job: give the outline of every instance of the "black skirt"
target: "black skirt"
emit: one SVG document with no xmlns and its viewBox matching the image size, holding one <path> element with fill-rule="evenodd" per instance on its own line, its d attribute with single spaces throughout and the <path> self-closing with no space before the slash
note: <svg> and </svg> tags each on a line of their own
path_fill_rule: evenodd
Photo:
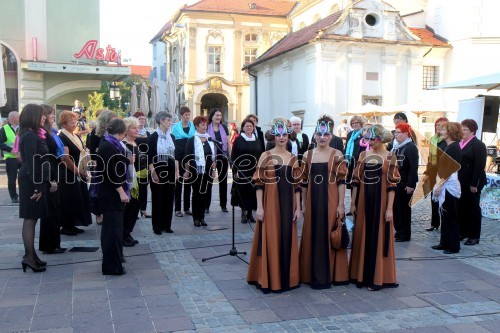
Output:
<svg viewBox="0 0 500 333">
<path fill-rule="evenodd" d="M 43 196 L 37 201 L 30 199 L 33 194 L 35 190 L 33 182 L 29 177 L 24 177 L 22 176 L 18 178 L 19 184 L 19 217 L 25 219 L 35 219 L 43 218 L 48 216 L 47 200 L 46 195 L 46 188 L 44 185 L 41 192 Z"/>
</svg>

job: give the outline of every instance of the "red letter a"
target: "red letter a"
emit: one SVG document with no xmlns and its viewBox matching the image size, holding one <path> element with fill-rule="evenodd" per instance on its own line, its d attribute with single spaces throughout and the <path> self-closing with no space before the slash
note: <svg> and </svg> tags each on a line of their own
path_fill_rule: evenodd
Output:
<svg viewBox="0 0 500 333">
<path fill-rule="evenodd" d="M 92 59 L 94 55 L 95 50 L 98 42 L 97 40 L 88 40 L 79 52 L 72 55 L 76 58 L 81 58 L 84 54 L 88 59 Z"/>
</svg>

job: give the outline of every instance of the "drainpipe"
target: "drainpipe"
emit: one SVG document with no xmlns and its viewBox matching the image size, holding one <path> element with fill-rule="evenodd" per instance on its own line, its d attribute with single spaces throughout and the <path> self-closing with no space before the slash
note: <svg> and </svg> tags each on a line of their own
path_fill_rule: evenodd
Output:
<svg viewBox="0 0 500 333">
<path fill-rule="evenodd" d="M 248 70 L 248 74 L 254 78 L 255 84 L 254 83 L 255 89 L 255 115 L 259 116 L 258 115 L 258 84 L 258 80 L 257 76 L 253 74 L 249 71 Z"/>
</svg>

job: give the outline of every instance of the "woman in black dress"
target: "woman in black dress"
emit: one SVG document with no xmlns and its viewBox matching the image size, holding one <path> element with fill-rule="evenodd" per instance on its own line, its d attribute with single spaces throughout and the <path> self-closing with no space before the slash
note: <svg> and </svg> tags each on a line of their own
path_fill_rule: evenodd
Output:
<svg viewBox="0 0 500 333">
<path fill-rule="evenodd" d="M 132 237 L 132 233 L 138 217 L 139 209 L 139 186 L 137 177 L 139 154 L 138 145 L 136 141 L 138 134 L 139 121 L 133 117 L 123 119 L 126 127 L 126 134 L 124 140 L 122 141 L 126 148 L 125 152 L 126 156 L 134 156 L 134 163 L 128 166 L 127 171 L 132 179 L 132 183 L 129 184 L 130 192 L 130 201 L 126 204 L 124 214 L 124 225 L 123 246 L 130 247 L 134 246 L 139 243 L 139 242 Z"/>
<path fill-rule="evenodd" d="M 443 125 L 440 130 L 440 134 L 447 144 L 444 154 L 440 155 L 440 159 L 437 163 L 437 173 L 442 181 L 436 187 L 433 192 L 433 199 L 438 205 L 442 223 L 440 243 L 431 247 L 436 250 L 444 250 L 444 254 L 449 254 L 458 253 L 460 249 L 459 222 L 459 199 L 461 195 L 461 186 L 458 177 L 458 173 L 461 151 L 458 142 L 462 139 L 461 124 L 454 122 L 448 122 Z"/>
<path fill-rule="evenodd" d="M 138 132 L 138 136 L 136 140 L 138 146 L 139 152 L 139 160 L 137 161 L 138 165 L 137 173 L 139 186 L 139 205 L 141 216 L 147 218 L 151 218 L 151 214 L 147 211 L 148 189 L 148 185 L 150 180 L 148 177 L 148 168 L 146 156 L 147 156 L 149 150 L 148 145 L 149 138 L 151 134 L 147 131 L 145 126 L 147 120 L 146 116 L 143 112 L 137 111 L 132 116 L 138 119 L 139 123 Z"/>
<path fill-rule="evenodd" d="M 49 174 L 47 164 L 43 164 L 42 156 L 47 155 L 49 151 L 45 141 L 45 132 L 42 128 L 46 119 L 41 106 L 34 104 L 28 104 L 23 109 L 20 116 L 19 145 L 19 152 L 22 159 L 22 164 L 18 174 L 19 190 L 19 217 L 25 220 L 23 222 L 22 235 L 25 252 L 22 262 L 23 271 L 26 272 L 27 267 L 31 268 L 33 272 L 42 272 L 46 270 L 46 263 L 40 260 L 35 250 L 34 240 L 35 236 L 35 228 L 37 219 L 48 216 L 46 194 L 47 182 L 41 178 Z"/>
<path fill-rule="evenodd" d="M 60 189 L 61 207 L 61 219 L 62 223 L 61 234 L 65 235 L 74 236 L 85 231 L 75 226 L 89 226 L 92 222 L 89 205 L 88 192 L 86 180 L 87 176 L 86 170 L 89 157 L 86 153 L 83 141 L 78 136 L 73 133 L 76 127 L 77 121 L 77 114 L 70 111 L 63 111 L 59 117 L 59 122 L 62 127 L 59 136 L 64 145 L 65 154 L 61 159 L 65 167 L 61 173 Z"/>
<path fill-rule="evenodd" d="M 486 176 L 485 169 L 487 156 L 487 152 L 485 144 L 475 136 L 478 126 L 475 120 L 471 119 L 464 119 L 461 124 L 462 125 L 463 139 L 460 143 L 461 153 L 461 168 L 458 175 L 462 191 L 459 204 L 460 230 L 461 238 L 468 238 L 463 245 L 475 245 L 479 243 L 481 231 L 481 225 L 482 215 L 480 205 L 480 195 L 482 190 L 486 183 Z"/>
<path fill-rule="evenodd" d="M 102 204 L 103 214 L 103 221 L 101 233 L 101 247 L 103 255 L 102 268 L 103 275 L 124 275 L 125 271 L 122 265 L 124 261 L 123 254 L 124 213 L 125 205 L 130 201 L 130 189 L 129 185 L 131 179 L 127 179 L 127 169 L 129 164 L 133 162 L 133 157 L 126 158 L 125 154 L 125 150 L 121 143 L 125 136 L 126 128 L 125 123 L 120 119 L 114 119 L 109 124 L 107 130 L 108 134 L 105 134 L 99 145 L 98 152 L 97 166 L 98 170 L 103 170 L 101 181 L 98 187 L 99 199 Z"/>
<path fill-rule="evenodd" d="M 183 161 L 186 171 L 183 178 L 188 180 L 192 187 L 193 219 L 194 226 L 198 227 L 207 225 L 204 219 L 205 215 L 205 204 L 207 199 L 209 184 L 213 179 L 215 167 L 215 147 L 214 143 L 208 140 L 210 136 L 207 132 L 208 120 L 205 116 L 197 116 L 193 121 L 196 131 L 194 136 L 188 139 L 186 146 L 186 156 Z"/>
<path fill-rule="evenodd" d="M 211 110 L 211 111 L 208 117 L 208 127 L 207 132 L 214 141 L 216 152 L 216 165 L 218 178 L 220 206 L 223 212 L 228 212 L 226 207 L 227 199 L 227 177 L 229 164 L 228 160 L 229 156 L 229 132 L 227 126 L 222 124 L 222 114 L 219 109 L 215 108 Z M 212 183 L 210 183 L 209 187 L 207 200 L 205 208 L 205 213 L 209 213 L 209 211 L 212 195 Z"/>
<path fill-rule="evenodd" d="M 261 143 L 257 139 L 254 134 L 254 123 L 249 119 L 245 119 L 241 125 L 241 132 L 235 141 L 233 145 L 231 157 L 233 162 L 233 183 L 231 191 L 231 205 L 241 207 L 241 223 L 256 222 L 252 215 L 252 211 L 257 208 L 256 193 L 251 180 L 255 172 L 258 160 L 260 156 L 263 152 Z"/>
<path fill-rule="evenodd" d="M 50 173 L 49 177 L 50 183 L 50 187 L 47 192 L 48 216 L 41 218 L 40 225 L 39 250 L 47 254 L 65 253 L 66 249 L 61 247 L 60 226 L 61 228 L 61 218 L 60 214 L 61 208 L 59 192 L 57 186 L 60 169 L 60 159 L 64 154 L 64 145 L 58 136 L 55 127 L 55 110 L 51 105 L 43 104 L 40 106 L 43 108 L 46 119 L 44 126 L 46 133 L 46 142 L 49 152 L 47 159 L 50 165 Z"/>
<path fill-rule="evenodd" d="M 157 130 L 149 136 L 149 140 L 148 144 L 149 148 L 148 154 L 149 168 L 151 175 L 152 209 L 152 224 L 153 232 L 157 235 L 161 235 L 162 231 L 169 233 L 173 233 L 171 227 L 174 205 L 175 187 L 175 183 L 178 178 L 179 172 L 178 162 L 175 158 L 175 151 L 174 138 L 170 131 L 171 123 L 171 115 L 163 111 L 155 114 L 155 120 L 158 126 Z"/>
</svg>

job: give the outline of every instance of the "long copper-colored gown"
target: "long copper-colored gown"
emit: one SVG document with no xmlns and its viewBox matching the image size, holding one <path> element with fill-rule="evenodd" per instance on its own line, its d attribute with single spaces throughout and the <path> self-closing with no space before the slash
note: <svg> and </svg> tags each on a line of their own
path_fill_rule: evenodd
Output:
<svg viewBox="0 0 500 333">
<path fill-rule="evenodd" d="M 344 182 L 347 172 L 346 161 L 341 157 L 336 157 L 334 148 L 328 162 L 320 163 L 310 163 L 312 151 L 309 152 L 308 159 L 303 165 L 303 181 L 302 186 L 307 185 L 304 221 L 300 249 L 300 272 L 301 282 L 310 284 L 313 289 L 323 289 L 330 288 L 332 284 L 347 284 L 349 281 L 347 249 L 333 250 L 330 244 L 330 233 L 337 218 L 338 199 L 339 197 L 338 184 Z"/>
<path fill-rule="evenodd" d="M 377 164 L 368 163 L 364 161 L 366 155 L 364 151 L 360 156 L 359 161 L 354 173 L 353 185 L 358 187 L 358 196 L 356 221 L 354 232 L 353 243 L 350 260 L 350 279 L 360 287 L 367 287 L 377 290 L 384 287 L 397 287 L 395 260 L 394 221 L 386 222 L 385 217 L 388 201 L 388 191 L 395 190 L 399 175 L 395 155 L 389 155 L 383 162 L 381 156 Z M 367 158 L 373 158 L 372 154 Z"/>
<path fill-rule="evenodd" d="M 247 283 L 255 285 L 265 293 L 286 291 L 299 285 L 299 263 L 297 229 L 296 222 L 292 222 L 296 207 L 295 192 L 300 190 L 299 186 L 301 169 L 296 157 L 292 157 L 288 165 L 273 165 L 271 152 L 267 151 L 262 164 L 258 166 L 253 178 L 257 189 L 264 189 L 263 198 L 264 221 L 257 221 L 253 240 L 247 279 Z"/>
</svg>

